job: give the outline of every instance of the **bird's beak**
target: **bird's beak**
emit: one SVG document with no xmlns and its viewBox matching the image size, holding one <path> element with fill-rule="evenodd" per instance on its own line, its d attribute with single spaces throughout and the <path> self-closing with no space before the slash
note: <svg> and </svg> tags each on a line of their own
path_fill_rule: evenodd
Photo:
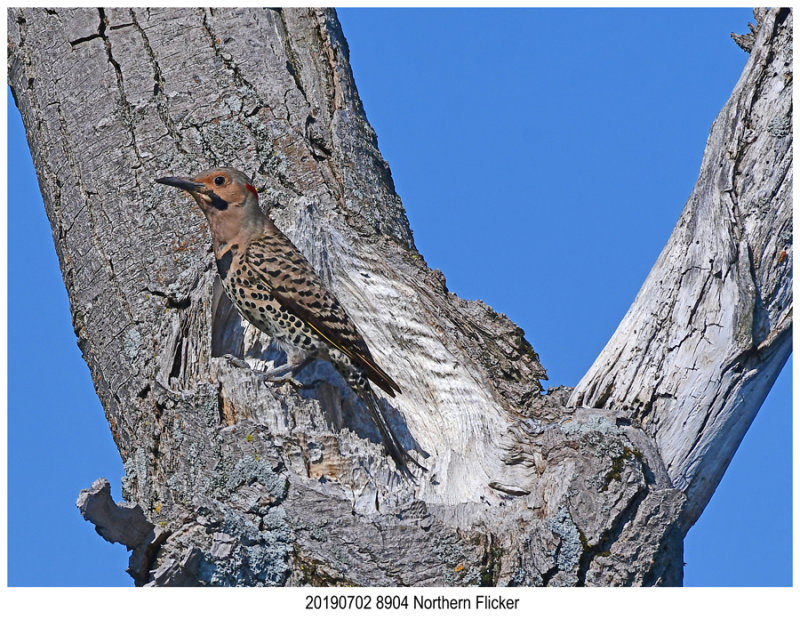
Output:
<svg viewBox="0 0 800 619">
<path fill-rule="evenodd" d="M 175 177 L 163 177 L 154 180 L 158 183 L 175 187 L 191 192 L 196 192 L 205 189 L 204 185 L 196 182 L 189 178 Z"/>
</svg>

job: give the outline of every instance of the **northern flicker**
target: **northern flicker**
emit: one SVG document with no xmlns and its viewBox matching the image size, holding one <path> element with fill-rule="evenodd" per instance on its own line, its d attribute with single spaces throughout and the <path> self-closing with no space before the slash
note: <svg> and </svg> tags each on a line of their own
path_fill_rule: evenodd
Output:
<svg viewBox="0 0 800 619">
<path fill-rule="evenodd" d="M 378 366 L 364 340 L 338 300 L 324 285 L 304 256 L 259 207 L 258 193 L 247 176 L 234 168 L 219 168 L 202 172 L 193 178 L 171 177 L 158 178 L 156 182 L 185 190 L 195 199 L 208 220 L 217 267 L 226 294 L 244 318 L 259 329 L 274 338 L 287 353 L 288 363 L 276 370 L 295 373 L 312 359 L 328 360 L 364 403 L 378 428 L 388 451 L 402 473 L 412 478 L 407 463 L 414 462 L 396 437 L 380 407 L 369 380 L 391 396 L 401 392 L 399 386 Z"/>
</svg>

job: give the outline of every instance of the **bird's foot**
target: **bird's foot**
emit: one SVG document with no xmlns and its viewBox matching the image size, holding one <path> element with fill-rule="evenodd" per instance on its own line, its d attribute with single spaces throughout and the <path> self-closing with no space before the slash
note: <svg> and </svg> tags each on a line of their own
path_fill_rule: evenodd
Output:
<svg viewBox="0 0 800 619">
<path fill-rule="evenodd" d="M 306 358 L 299 362 L 288 362 L 282 365 L 273 368 L 267 371 L 262 373 L 265 380 L 270 380 L 282 377 L 287 374 L 293 376 L 297 374 L 313 360 L 310 358 Z"/>
<path fill-rule="evenodd" d="M 261 376 L 265 382 L 271 382 L 279 384 L 290 384 L 298 389 L 300 389 L 308 387 L 294 377 L 314 359 L 306 358 L 299 362 L 291 363 L 286 363 L 282 365 L 261 373 Z"/>
<path fill-rule="evenodd" d="M 291 375 L 285 376 L 262 376 L 265 382 L 281 385 L 282 384 L 288 384 L 292 386 L 298 390 L 307 388 L 307 386 L 299 381 Z"/>
</svg>

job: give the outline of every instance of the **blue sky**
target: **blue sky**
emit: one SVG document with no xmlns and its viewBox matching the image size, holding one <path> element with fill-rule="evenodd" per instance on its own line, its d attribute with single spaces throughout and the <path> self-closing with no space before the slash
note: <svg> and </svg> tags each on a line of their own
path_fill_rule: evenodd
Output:
<svg viewBox="0 0 800 619">
<path fill-rule="evenodd" d="M 449 289 L 466 298 L 479 298 L 521 325 L 549 373 L 549 385 L 575 385 L 616 328 L 668 237 L 694 185 L 709 128 L 737 81 L 748 56 L 729 39 L 729 32 L 746 32 L 750 9 L 689 10 L 479 9 L 341 9 L 339 14 L 349 45 L 357 86 L 407 212 L 418 248 L 430 266 L 444 271 Z M 10 585 L 130 585 L 125 548 L 102 541 L 73 505 L 79 491 L 98 477 L 107 476 L 118 501 L 122 465 L 72 330 L 67 298 L 18 113 L 8 97 L 8 349 L 8 577 Z M 685 585 L 790 585 L 792 581 L 791 361 L 761 410 L 706 511 L 685 539 Z"/>
</svg>

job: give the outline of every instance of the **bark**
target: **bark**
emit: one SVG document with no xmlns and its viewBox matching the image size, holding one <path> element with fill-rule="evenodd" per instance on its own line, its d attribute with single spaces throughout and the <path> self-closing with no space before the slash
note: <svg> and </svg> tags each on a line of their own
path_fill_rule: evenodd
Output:
<svg viewBox="0 0 800 619">
<path fill-rule="evenodd" d="M 724 466 L 708 454 L 734 449 L 788 353 L 791 310 L 790 252 L 791 94 L 791 12 L 765 12 L 746 70 L 713 130 L 696 191 L 656 268 L 670 275 L 669 285 L 644 287 L 633 307 L 635 326 L 614 338 L 630 346 L 615 364 L 594 367 L 572 395 L 565 387 L 540 395 L 544 369 L 520 329 L 479 301 L 465 301 L 448 292 L 443 274 L 429 269 L 417 251 L 400 201 L 353 83 L 346 42 L 332 9 L 9 9 L 9 80 L 24 121 L 70 301 L 76 333 L 125 465 L 122 493 L 128 505 L 113 505 L 107 484 L 96 482 L 79 500 L 82 512 L 104 536 L 133 548 L 130 571 L 138 584 L 536 585 L 681 584 L 683 534 L 710 495 Z M 416 485 L 397 474 L 366 411 L 325 363 L 315 362 L 300 378 L 304 386 L 264 384 L 257 372 L 276 360 L 268 341 L 242 322 L 220 291 L 204 219 L 189 199 L 152 182 L 156 176 L 192 173 L 212 165 L 230 165 L 251 173 L 275 222 L 302 250 L 347 309 L 378 360 L 404 391 L 386 404 L 401 439 L 429 469 Z M 629 388 L 613 376 L 628 376 L 649 408 L 630 406 Z M 694 392 L 679 380 L 688 367 L 700 367 Z M 686 404 L 718 393 L 702 410 Z M 665 308 L 651 321 L 651 304 Z"/>
</svg>

